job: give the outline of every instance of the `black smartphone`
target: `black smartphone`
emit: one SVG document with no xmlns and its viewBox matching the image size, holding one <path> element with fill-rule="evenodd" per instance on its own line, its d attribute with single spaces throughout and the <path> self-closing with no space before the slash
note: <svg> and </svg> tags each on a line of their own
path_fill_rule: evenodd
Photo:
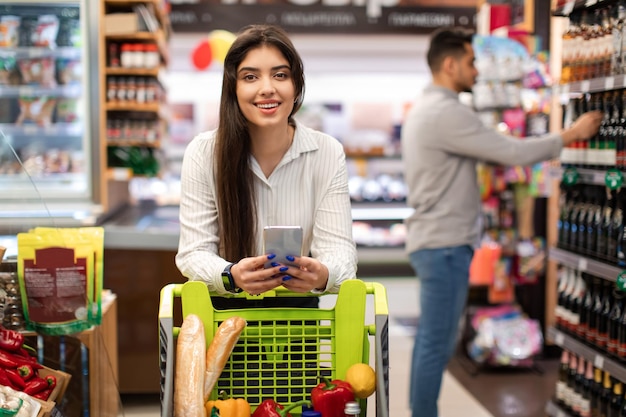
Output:
<svg viewBox="0 0 626 417">
<path fill-rule="evenodd" d="M 270 268 L 273 261 L 281 264 L 295 266 L 293 262 L 287 260 L 286 256 L 290 255 L 295 256 L 301 256 L 302 249 L 303 232 L 301 226 L 265 226 L 263 232 L 263 240 L 264 242 L 263 253 L 268 254 L 272 253 L 276 255 L 275 259 L 266 261 L 265 268 Z"/>
</svg>

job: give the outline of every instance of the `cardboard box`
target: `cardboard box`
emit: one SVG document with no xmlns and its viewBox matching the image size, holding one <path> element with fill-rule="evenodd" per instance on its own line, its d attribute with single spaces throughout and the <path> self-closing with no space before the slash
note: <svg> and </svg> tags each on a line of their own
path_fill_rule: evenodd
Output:
<svg viewBox="0 0 626 417">
<path fill-rule="evenodd" d="M 139 17 L 134 13 L 113 13 L 109 14 L 106 14 L 104 18 L 104 31 L 105 35 L 116 35 L 133 34 L 139 32 Z"/>
</svg>

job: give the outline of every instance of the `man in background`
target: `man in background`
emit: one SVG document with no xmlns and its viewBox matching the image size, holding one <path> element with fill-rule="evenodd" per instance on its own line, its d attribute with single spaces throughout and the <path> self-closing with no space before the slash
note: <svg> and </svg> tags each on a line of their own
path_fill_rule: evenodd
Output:
<svg viewBox="0 0 626 417">
<path fill-rule="evenodd" d="M 500 134 L 485 126 L 473 110 L 459 101 L 458 93 L 470 92 L 478 74 L 474 64 L 474 52 L 472 46 L 472 34 L 458 28 L 442 28 L 433 33 L 427 55 L 427 61 L 432 74 L 432 82 L 415 102 L 405 119 L 401 137 L 405 179 L 409 188 L 408 203 L 415 211 L 406 221 L 408 233 L 406 247 L 413 268 L 420 281 L 420 318 L 413 351 L 409 399 L 413 417 L 438 417 L 437 405 L 443 373 L 455 349 L 459 321 L 467 299 L 469 283 L 469 271 L 474 246 L 479 240 L 480 193 L 476 170 L 476 162 L 483 161 L 505 165 L 528 165 L 558 157 L 563 147 L 573 142 L 587 140 L 598 131 L 603 115 L 596 111 L 581 115 L 569 129 L 539 138 L 526 138 L 522 140 Z"/>
</svg>

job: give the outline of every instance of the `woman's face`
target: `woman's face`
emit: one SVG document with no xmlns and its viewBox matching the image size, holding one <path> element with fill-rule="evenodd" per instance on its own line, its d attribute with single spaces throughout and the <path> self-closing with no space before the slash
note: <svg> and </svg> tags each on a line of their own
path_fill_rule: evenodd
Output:
<svg viewBox="0 0 626 417">
<path fill-rule="evenodd" d="M 295 90 L 290 67 L 288 62 L 280 51 L 275 46 L 263 45 L 249 51 L 237 69 L 237 80 L 236 89 L 238 105 L 244 116 L 250 124 L 259 127 L 270 127 L 286 125 L 289 116 L 293 110 L 295 97 Z"/>
</svg>

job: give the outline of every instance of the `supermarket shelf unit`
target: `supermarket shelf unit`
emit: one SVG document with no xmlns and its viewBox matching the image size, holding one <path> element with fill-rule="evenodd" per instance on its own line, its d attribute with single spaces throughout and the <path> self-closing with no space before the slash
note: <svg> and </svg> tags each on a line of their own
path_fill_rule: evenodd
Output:
<svg viewBox="0 0 626 417">
<path fill-rule="evenodd" d="M 557 346 L 589 361 L 597 368 L 607 372 L 619 381 L 626 382 L 626 364 L 613 357 L 606 352 L 554 327 L 548 327 L 546 338 Z M 549 268 L 554 274 L 554 279 L 548 282 L 555 283 L 556 279 L 557 265 L 559 265 L 592 275 L 607 281 L 615 282 L 623 269 L 611 262 L 577 253 L 562 247 L 555 247 L 557 242 L 550 242 L 549 259 L 551 263 Z M 554 96 L 560 98 L 555 100 L 556 108 L 560 110 L 560 103 L 576 95 L 592 93 L 602 93 L 626 88 L 626 78 L 625 74 L 619 74 L 570 82 L 554 87 Z M 570 15 L 581 11 L 591 12 L 596 9 L 605 7 L 610 2 L 605 2 L 593 0 L 568 0 L 561 6 L 551 11 L 552 15 L 558 18 L 565 17 L 569 19 Z M 588 169 L 580 167 L 575 167 L 578 174 L 577 184 L 604 186 L 607 169 Z M 553 400 L 547 402 L 545 411 L 547 415 L 555 417 L 569 417 L 573 415 L 563 409 Z M 551 53 L 560 54 L 561 48 L 558 40 Z M 556 285 L 547 292 L 553 291 L 554 299 L 554 304 L 556 308 Z M 556 214 L 550 227 L 556 232 Z M 557 121 L 560 131 L 562 120 L 558 117 L 554 117 L 553 121 Z M 558 206 L 558 196 L 552 198 L 554 208 Z M 560 33 L 554 36 L 561 37 Z M 553 321 L 548 318 L 548 322 Z"/>
<path fill-rule="evenodd" d="M 107 168 L 107 175 L 103 176 L 101 186 L 105 190 L 106 206 L 110 211 L 125 206 L 130 200 L 128 181 L 134 176 L 142 175 L 151 176 L 158 175 L 158 161 L 156 155 L 161 146 L 161 140 L 167 128 L 167 114 L 164 104 L 164 89 L 159 77 L 169 61 L 168 41 L 171 29 L 165 0 L 100 0 L 100 16 L 103 27 L 100 31 L 99 53 L 100 71 L 100 96 L 102 100 L 100 108 L 101 123 L 99 141 L 101 160 L 100 165 Z M 113 15 L 137 13 L 137 19 L 141 14 L 135 10 L 139 6 L 144 6 L 149 16 L 156 24 L 151 31 L 138 31 L 130 29 L 126 32 L 120 32 L 119 25 L 111 24 L 109 19 Z M 146 45 L 155 46 L 158 62 L 151 65 L 134 64 L 128 65 L 122 61 L 121 50 L 124 44 Z M 132 166 L 125 163 L 124 157 L 138 159 L 142 162 Z M 141 89 L 124 88 L 122 82 L 130 84 L 137 82 Z M 126 94 L 130 91 L 136 91 L 132 97 Z"/>
</svg>

